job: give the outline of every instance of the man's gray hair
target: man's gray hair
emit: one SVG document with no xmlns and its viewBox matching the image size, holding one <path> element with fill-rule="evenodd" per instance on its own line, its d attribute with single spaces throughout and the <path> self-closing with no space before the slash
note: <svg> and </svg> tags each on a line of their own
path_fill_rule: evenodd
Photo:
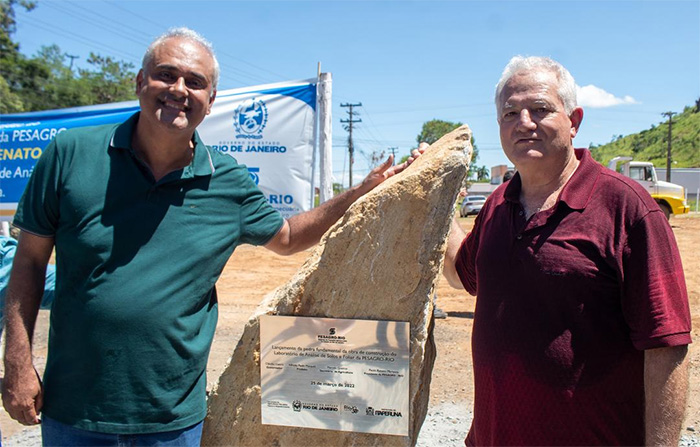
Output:
<svg viewBox="0 0 700 447">
<path fill-rule="evenodd" d="M 513 57 L 506 66 L 496 87 L 495 98 L 496 106 L 500 116 L 500 109 L 501 107 L 499 99 L 505 85 L 511 77 L 521 72 L 526 72 L 541 71 L 545 70 L 555 74 L 558 82 L 558 87 L 557 92 L 564 106 L 565 111 L 568 116 L 577 106 L 576 91 L 576 85 L 573 77 L 568 70 L 559 63 L 550 58 L 535 56 L 526 57 L 518 55 Z"/>
<path fill-rule="evenodd" d="M 169 39 L 174 38 L 182 38 L 196 43 L 203 47 L 208 52 L 212 58 L 214 63 L 214 69 L 212 74 L 213 78 L 212 80 L 213 90 L 217 88 L 219 78 L 220 70 L 219 64 L 213 48 L 212 44 L 200 34 L 193 30 L 185 27 L 178 27 L 170 29 L 158 37 L 150 44 L 145 53 L 142 60 L 142 69 L 145 70 L 148 65 L 152 60 L 154 56 L 155 49 Z"/>
</svg>

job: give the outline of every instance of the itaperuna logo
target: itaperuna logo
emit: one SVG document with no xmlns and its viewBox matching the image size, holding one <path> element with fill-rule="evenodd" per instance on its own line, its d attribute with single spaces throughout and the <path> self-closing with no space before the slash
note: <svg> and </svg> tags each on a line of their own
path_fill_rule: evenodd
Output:
<svg viewBox="0 0 700 447">
<path fill-rule="evenodd" d="M 233 120 L 234 127 L 237 133 L 235 137 L 239 138 L 262 139 L 263 137 L 262 133 L 268 121 L 268 111 L 264 101 L 254 98 L 252 98 L 241 103 L 234 113 Z"/>
</svg>

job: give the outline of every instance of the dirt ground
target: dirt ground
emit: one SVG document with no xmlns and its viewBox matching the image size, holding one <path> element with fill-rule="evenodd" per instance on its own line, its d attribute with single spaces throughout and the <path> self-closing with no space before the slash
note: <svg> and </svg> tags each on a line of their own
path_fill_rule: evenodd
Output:
<svg viewBox="0 0 700 447">
<path fill-rule="evenodd" d="M 244 325 L 263 296 L 288 281 L 308 256 L 308 251 L 289 257 L 276 256 L 264 248 L 244 246 L 236 250 L 217 285 L 220 299 L 220 313 L 218 326 L 208 366 L 209 386 L 213 385 L 222 371 L 242 332 Z M 431 392 L 431 407 L 446 402 L 462 403 L 470 408 L 473 397 L 473 385 L 471 365 L 470 340 L 475 299 L 464 291 L 452 289 L 442 277 L 438 286 L 438 306 L 448 313 L 448 319 L 436 321 L 435 333 L 438 355 L 433 373 Z M 671 223 L 680 248 L 688 288 L 693 324 L 693 338 L 696 342 L 690 346 L 690 397 L 682 433 L 697 433 L 700 429 L 700 214 L 672 218 Z M 48 313 L 42 310 L 37 327 L 34 344 L 36 367 L 42 371 L 46 353 Z M 3 441 L 24 428 L 10 419 L 3 409 L 0 413 L 0 425 Z M 474 218 L 464 218 L 459 220 L 464 230 L 469 230 L 473 224 Z"/>
</svg>

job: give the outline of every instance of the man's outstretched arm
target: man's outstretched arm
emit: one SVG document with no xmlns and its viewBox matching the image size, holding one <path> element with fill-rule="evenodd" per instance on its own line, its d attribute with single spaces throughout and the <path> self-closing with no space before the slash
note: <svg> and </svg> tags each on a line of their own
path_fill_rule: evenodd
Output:
<svg viewBox="0 0 700 447">
<path fill-rule="evenodd" d="M 371 171 L 363 181 L 358 185 L 331 199 L 320 206 L 304 213 L 296 215 L 285 221 L 281 230 L 264 246 L 280 255 L 290 255 L 308 248 L 317 243 L 323 235 L 337 220 L 341 218 L 353 202 L 377 186 L 385 180 L 401 172 L 423 152 L 414 150 L 412 155 L 406 162 L 392 167 L 393 156 L 389 157 L 386 162 Z"/>
<path fill-rule="evenodd" d="M 12 418 L 25 425 L 33 425 L 39 423 L 38 415 L 43 403 L 41 384 L 32 362 L 32 351 L 31 346 L 35 323 L 44 290 L 45 275 L 47 264 L 54 246 L 54 238 L 40 237 L 22 231 L 20 238 L 6 295 L 5 313 L 6 317 L 6 346 L 4 360 L 5 375 L 3 381 L 2 399 L 4 407 Z"/>
</svg>

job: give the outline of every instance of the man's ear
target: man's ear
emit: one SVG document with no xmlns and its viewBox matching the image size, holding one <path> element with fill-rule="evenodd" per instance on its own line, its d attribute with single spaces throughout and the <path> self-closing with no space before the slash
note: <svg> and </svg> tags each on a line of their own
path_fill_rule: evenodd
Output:
<svg viewBox="0 0 700 447">
<path fill-rule="evenodd" d="M 571 123 L 570 135 L 572 139 L 575 137 L 582 122 L 584 113 L 582 107 L 576 107 L 569 116 Z"/>
<path fill-rule="evenodd" d="M 139 95 L 144 79 L 144 74 L 143 69 L 140 69 L 137 75 L 136 79 L 135 88 L 135 92 L 137 96 Z"/>
<path fill-rule="evenodd" d="M 217 91 L 218 90 L 214 89 L 211 94 L 208 106 L 207 115 L 210 114 L 214 101 L 216 97 Z"/>
</svg>

